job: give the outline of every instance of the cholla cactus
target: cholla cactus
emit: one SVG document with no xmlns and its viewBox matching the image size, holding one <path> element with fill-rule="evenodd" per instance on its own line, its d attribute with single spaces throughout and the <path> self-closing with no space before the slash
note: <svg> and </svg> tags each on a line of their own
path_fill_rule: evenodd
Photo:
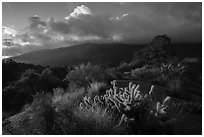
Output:
<svg viewBox="0 0 204 137">
<path fill-rule="evenodd" d="M 111 83 L 114 87 L 108 90 L 107 90 L 105 95 L 101 96 L 95 96 L 93 100 L 89 99 L 91 98 L 84 97 L 84 103 L 86 107 L 92 107 L 93 109 L 97 107 L 104 107 L 108 111 L 119 113 L 121 117 L 118 126 L 119 126 L 124 123 L 128 124 L 129 122 L 134 123 L 139 123 L 142 127 L 142 124 L 149 124 L 156 123 L 160 125 L 164 125 L 170 123 L 172 123 L 176 121 L 175 115 L 171 115 L 175 117 L 172 117 L 168 116 L 168 110 L 171 106 L 170 107 L 171 102 L 171 98 L 167 96 L 162 102 L 155 101 L 155 98 L 153 97 L 154 93 L 154 85 L 152 85 L 150 91 L 146 93 L 140 91 L 140 86 L 136 85 L 131 82 L 129 83 L 128 87 L 122 88 L 118 88 L 115 81 Z M 80 104 L 81 109 L 82 108 L 83 104 Z"/>
</svg>

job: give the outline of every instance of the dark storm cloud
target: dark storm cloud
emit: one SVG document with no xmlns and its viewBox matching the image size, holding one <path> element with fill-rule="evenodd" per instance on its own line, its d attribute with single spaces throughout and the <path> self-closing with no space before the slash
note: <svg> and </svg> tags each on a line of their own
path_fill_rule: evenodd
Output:
<svg viewBox="0 0 204 137">
<path fill-rule="evenodd" d="M 126 33 L 127 38 L 125 38 L 127 42 L 132 40 L 135 42 L 146 42 L 150 39 L 155 35 L 164 33 L 172 37 L 173 42 L 199 42 L 201 41 L 202 25 L 201 7 L 202 7 L 201 3 L 144 3 L 141 7 L 145 7 L 143 12 L 137 13 L 132 13 L 127 16 L 120 21 L 121 25 L 119 26 L 127 28 L 121 29 L 125 35 Z M 196 35 L 192 36 L 192 33 Z"/>
<path fill-rule="evenodd" d="M 50 18 L 52 19 L 49 19 L 48 23 L 52 30 L 58 32 L 58 33 L 67 34 L 71 32 L 71 28 L 70 30 L 71 25 L 70 27 L 65 21 L 55 21 L 54 18 Z"/>
<path fill-rule="evenodd" d="M 152 16 L 156 18 L 156 19 L 161 18 L 168 20 L 164 26 L 163 31 L 164 29 L 164 33 L 167 32 L 172 36 L 176 43 L 177 42 L 201 42 L 202 40 L 202 4 L 200 3 L 169 3 L 165 5 L 164 6 L 164 2 L 162 7 L 161 10 L 158 6 L 162 5 L 161 4 L 154 8 L 154 12 L 155 16 Z M 160 22 L 159 26 L 161 24 Z"/>
<path fill-rule="evenodd" d="M 49 25 L 51 29 L 51 30 L 55 31 L 64 35 L 67 35 L 72 34 L 80 36 L 91 35 L 95 35 L 101 37 L 106 37 L 109 35 L 110 29 L 111 27 L 113 30 L 113 23 L 109 20 L 109 16 L 105 15 L 81 15 L 77 17 L 79 18 L 71 18 L 67 21 L 54 21 L 54 19 L 52 19 L 49 21 Z"/>
<path fill-rule="evenodd" d="M 61 21 L 51 22 L 50 25 L 52 29 L 58 32 L 65 34 L 88 35 L 95 35 L 105 39 L 111 39 L 116 35 L 122 40 L 126 42 L 138 42 L 142 43 L 147 42 L 155 35 L 164 33 L 174 38 L 173 41 L 176 42 L 189 42 L 201 41 L 201 19 L 202 21 L 201 12 L 201 3 L 144 3 L 140 6 L 146 7 L 146 12 L 132 13 L 128 14 L 124 18 L 118 17 L 114 20 L 110 20 L 112 14 L 93 14 L 95 13 L 89 14 L 81 14 L 76 18 L 69 18 L 68 22 Z M 195 38 L 190 37 L 192 31 L 195 34 L 200 35 Z"/>
<path fill-rule="evenodd" d="M 160 17 L 170 16 L 176 20 L 185 20 L 193 23 L 197 23 L 200 24 L 202 19 L 202 7 L 201 3 L 160 3 L 156 5 L 155 4 L 155 8 L 153 5 L 153 14 L 156 16 L 162 16 Z"/>
<path fill-rule="evenodd" d="M 80 5 L 76 7 L 66 16 L 64 20 L 57 20 L 50 16 L 48 19 L 43 19 L 36 15 L 32 17 L 29 17 L 30 24 L 22 30 L 17 32 L 14 36 L 8 33 L 11 38 L 14 42 L 13 47 L 18 47 L 13 49 L 13 51 L 18 50 L 20 45 L 20 52 L 22 53 L 36 49 L 47 48 L 53 48 L 63 46 L 68 46 L 71 44 L 77 44 L 77 43 L 94 41 L 97 42 L 114 42 L 137 43 L 149 43 L 152 38 L 156 35 L 161 34 L 166 34 L 172 38 L 172 42 L 202 42 L 202 3 L 124 3 L 122 4 L 114 4 L 114 9 L 112 9 L 112 13 L 115 10 L 121 13 L 117 15 L 113 15 L 110 10 L 106 12 L 107 11 L 97 13 L 86 5 Z M 10 43 L 3 45 L 5 46 L 9 45 L 11 47 Z M 30 46 L 24 46 L 28 44 L 28 42 Z M 7 52 L 8 52 L 9 48 L 6 48 Z"/>
</svg>

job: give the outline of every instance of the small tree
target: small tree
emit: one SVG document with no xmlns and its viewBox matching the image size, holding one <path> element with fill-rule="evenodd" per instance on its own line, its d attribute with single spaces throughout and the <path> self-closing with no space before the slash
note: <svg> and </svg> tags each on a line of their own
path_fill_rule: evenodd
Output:
<svg viewBox="0 0 204 137">
<path fill-rule="evenodd" d="M 168 36 L 164 35 L 157 35 L 159 36 L 155 36 L 149 46 L 143 49 L 136 51 L 133 53 L 133 57 L 132 61 L 138 60 L 142 63 L 141 65 L 143 66 L 147 64 L 149 65 L 153 65 L 158 66 L 167 59 L 169 58 L 169 56 L 168 51 L 170 46 L 171 40 Z"/>
<path fill-rule="evenodd" d="M 171 37 L 170 39 L 167 35 L 163 34 L 165 35 L 159 35 L 155 36 L 150 44 L 150 45 L 160 47 L 162 48 L 169 47 L 169 46 L 171 43 Z"/>
</svg>

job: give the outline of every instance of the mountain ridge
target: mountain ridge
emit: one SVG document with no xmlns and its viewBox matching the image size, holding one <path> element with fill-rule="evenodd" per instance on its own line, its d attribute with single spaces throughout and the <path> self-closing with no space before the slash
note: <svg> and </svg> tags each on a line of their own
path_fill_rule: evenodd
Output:
<svg viewBox="0 0 204 137">
<path fill-rule="evenodd" d="M 37 51 L 35 51 L 16 56 L 10 58 L 18 62 L 27 63 L 36 65 L 49 66 L 59 66 L 61 67 L 71 65 L 78 65 L 78 64 L 90 62 L 95 64 L 108 65 L 115 66 L 122 62 L 126 61 L 127 62 L 132 60 L 133 54 L 134 51 L 145 47 L 149 45 L 126 44 L 122 43 L 111 43 L 106 44 L 92 43 L 84 43 L 86 44 L 81 44 L 73 46 L 67 47 L 63 47 L 55 49 L 44 49 Z M 202 57 L 202 44 L 184 44 L 179 43 L 181 44 L 172 44 L 172 49 L 178 57 L 179 56 L 183 58 L 188 57 Z"/>
<path fill-rule="evenodd" d="M 23 54 L 18 56 L 12 57 L 15 61 L 20 62 L 29 63 L 38 65 L 49 66 L 60 66 L 75 65 L 88 62 L 104 64 L 111 64 L 118 65 L 122 60 L 129 61 L 132 57 L 132 52 L 137 49 L 144 47 L 144 45 L 122 44 L 124 43 L 103 44 L 85 43 L 87 44 L 83 44 L 67 47 L 63 47 L 55 49 L 45 49 L 37 51 L 35 51 Z"/>
</svg>

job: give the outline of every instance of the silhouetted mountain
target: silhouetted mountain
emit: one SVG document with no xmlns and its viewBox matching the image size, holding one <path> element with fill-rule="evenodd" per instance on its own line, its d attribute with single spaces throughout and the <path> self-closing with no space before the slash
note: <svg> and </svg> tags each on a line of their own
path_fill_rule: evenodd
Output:
<svg viewBox="0 0 204 137">
<path fill-rule="evenodd" d="M 46 49 L 38 51 L 32 52 L 17 56 L 11 58 L 18 62 L 21 62 L 35 64 L 46 66 L 48 65 L 51 66 L 57 66 L 76 65 L 82 63 L 90 62 L 99 64 L 108 65 L 117 65 L 122 61 L 127 61 L 131 60 L 133 51 L 141 48 L 145 46 L 143 45 L 132 45 L 117 43 L 113 43 L 115 44 L 84 44 L 68 47 L 59 48 L 55 49 Z"/>
<path fill-rule="evenodd" d="M 59 48 L 55 49 L 46 49 L 32 52 L 17 56 L 11 58 L 18 62 L 30 63 L 33 64 L 47 66 L 58 66 L 77 65 L 77 64 L 90 62 L 99 64 L 104 65 L 111 65 L 115 66 L 117 65 L 122 61 L 128 62 L 132 59 L 133 51 L 140 49 L 146 46 L 142 45 L 134 45 L 117 43 L 111 44 L 95 44 L 91 43 L 93 44 L 84 44 L 68 47 Z M 175 55 L 183 58 L 184 57 L 197 57 L 201 58 L 202 56 L 202 48 L 201 44 L 172 44 L 172 48 L 171 49 Z"/>
</svg>

